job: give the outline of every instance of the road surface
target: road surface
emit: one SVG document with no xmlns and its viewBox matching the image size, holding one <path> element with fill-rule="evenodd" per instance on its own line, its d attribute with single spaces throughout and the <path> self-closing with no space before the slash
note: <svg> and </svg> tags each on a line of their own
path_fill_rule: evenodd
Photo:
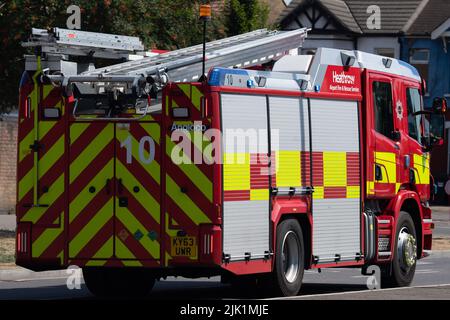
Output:
<svg viewBox="0 0 450 320">
<path fill-rule="evenodd" d="M 401 289 L 373 292 L 366 287 L 367 276 L 362 276 L 358 269 L 324 269 L 321 274 L 316 271 L 305 271 L 304 284 L 300 295 L 291 299 L 387 299 L 391 300 L 404 299 L 443 299 L 450 300 L 450 251 L 432 253 L 430 257 L 419 261 L 415 278 L 410 289 Z M 176 279 L 170 278 L 157 282 L 152 292 L 147 298 L 148 300 L 211 299 L 272 298 L 276 297 L 259 296 L 252 293 L 246 293 L 226 285 L 220 284 L 219 277 L 209 279 L 205 278 L 194 280 L 180 278 Z M 67 277 L 63 274 L 58 278 L 51 277 L 30 279 L 16 279 L 12 281 L 0 281 L 0 299 L 94 299 L 83 283 L 80 290 L 69 290 L 66 285 Z M 432 286 L 423 289 L 422 286 Z M 0 270 L 0 279 L 4 279 L 1 274 Z"/>
</svg>

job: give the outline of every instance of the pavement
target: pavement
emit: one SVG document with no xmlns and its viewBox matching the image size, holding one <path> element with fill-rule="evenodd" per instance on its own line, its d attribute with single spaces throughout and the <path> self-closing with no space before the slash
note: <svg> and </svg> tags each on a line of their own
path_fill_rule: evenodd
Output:
<svg viewBox="0 0 450 320">
<path fill-rule="evenodd" d="M 363 299 L 384 300 L 413 299 L 450 300 L 450 251 L 433 251 L 430 257 L 420 260 L 417 267 L 415 279 L 410 287 L 406 288 L 375 290 L 368 290 L 367 283 L 369 277 L 361 275 L 359 270 L 346 268 L 334 269 L 323 269 L 321 273 L 316 270 L 305 271 L 304 282 L 300 296 L 288 298 L 290 300 L 318 299 L 331 300 L 359 300 Z M 0 299 L 94 299 L 86 287 L 81 276 L 79 289 L 69 290 L 67 286 L 68 276 L 67 270 L 56 271 L 34 272 L 21 268 L 9 265 L 0 270 Z M 266 297 L 254 292 L 244 292 L 220 283 L 220 277 L 194 279 L 196 280 L 170 277 L 165 280 L 158 281 L 148 299 L 152 300 L 183 299 L 226 299 L 259 298 L 280 299 L 277 297 Z M 439 239 L 450 239 L 450 207 L 433 207 L 433 219 L 435 223 L 434 238 Z M 15 216 L 0 215 L 0 230 L 15 230 Z"/>
<path fill-rule="evenodd" d="M 431 300 L 450 300 L 450 251 L 439 251 L 418 262 L 415 278 L 410 288 L 369 290 L 367 286 L 369 277 L 361 275 L 358 269 L 345 268 L 339 269 L 323 269 L 321 273 L 316 270 L 306 270 L 300 296 L 287 298 L 291 300 L 317 299 L 350 300 L 376 299 L 389 300 L 406 300 L 410 299 Z M 66 270 L 59 271 L 33 272 L 23 269 L 14 270 L 0 270 L 0 300 L 27 299 L 39 300 L 56 299 L 60 300 L 85 299 L 94 299 L 85 286 L 81 276 L 80 281 L 80 289 L 68 289 L 67 284 L 69 275 Z M 262 295 L 258 292 L 245 292 L 220 283 L 220 277 L 190 279 L 169 277 L 165 280 L 158 281 L 147 300 L 178 300 L 255 299 L 280 299 L 279 297 L 267 296 Z M 68 283 L 74 284 L 73 280 Z"/>
<path fill-rule="evenodd" d="M 432 207 L 433 212 L 432 213 L 432 217 L 435 224 L 435 228 L 433 231 L 433 237 L 436 238 L 450 238 L 450 207 Z"/>
</svg>

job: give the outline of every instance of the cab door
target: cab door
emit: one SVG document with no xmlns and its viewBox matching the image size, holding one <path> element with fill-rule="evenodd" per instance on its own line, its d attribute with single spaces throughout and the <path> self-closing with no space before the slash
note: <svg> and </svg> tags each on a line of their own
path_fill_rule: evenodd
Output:
<svg viewBox="0 0 450 320">
<path fill-rule="evenodd" d="M 369 172 L 367 174 L 368 179 L 367 188 L 367 193 L 369 197 L 384 198 L 390 198 L 395 195 L 400 185 L 398 169 L 399 165 L 400 143 L 400 136 L 399 123 L 395 120 L 396 114 L 396 106 L 394 92 L 394 81 L 389 77 L 374 73 L 370 73 L 368 83 L 368 108 L 367 123 L 371 125 L 368 133 L 370 136 L 369 142 L 368 167 Z"/>
<path fill-rule="evenodd" d="M 160 219 L 160 125 L 156 122 L 145 122 L 131 121 L 115 124 L 115 131 L 116 140 L 115 147 L 116 152 L 115 165 L 115 257 L 119 259 L 142 260 L 158 260 L 160 256 L 160 242 L 161 236 Z"/>
<path fill-rule="evenodd" d="M 404 106 L 405 106 L 405 115 L 403 120 L 404 132 L 404 141 L 401 142 L 405 149 L 404 154 L 406 174 L 405 180 L 411 185 L 415 186 L 422 200 L 428 199 L 430 191 L 429 185 L 430 181 L 430 158 L 429 153 L 423 151 L 422 140 L 424 131 L 422 122 L 423 116 L 415 116 L 414 113 L 423 110 L 423 101 L 419 84 L 413 82 L 401 81 L 400 87 Z"/>
</svg>

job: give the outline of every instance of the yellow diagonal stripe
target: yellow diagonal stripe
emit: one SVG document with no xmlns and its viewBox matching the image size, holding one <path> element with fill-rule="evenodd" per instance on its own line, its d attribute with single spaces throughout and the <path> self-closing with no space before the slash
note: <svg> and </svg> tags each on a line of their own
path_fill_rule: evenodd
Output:
<svg viewBox="0 0 450 320">
<path fill-rule="evenodd" d="M 84 131 L 88 128 L 90 124 L 88 123 L 77 123 L 70 126 L 70 138 L 71 144 L 74 144 Z"/>
<path fill-rule="evenodd" d="M 184 164 L 177 165 L 205 196 L 212 203 L 212 183 L 206 175 L 194 164 L 189 164 L 190 160 L 185 154 L 182 154 Z M 167 135 L 166 139 L 167 149 L 166 151 L 168 156 L 171 157 L 172 150 L 175 146 L 175 144 Z"/>
<path fill-rule="evenodd" d="M 23 138 L 20 142 L 19 147 L 19 162 L 21 162 L 26 156 L 32 152 L 30 148 L 30 145 L 32 145 L 34 140 L 34 132 L 32 129 L 27 135 L 27 136 Z"/>
<path fill-rule="evenodd" d="M 64 136 L 61 136 L 58 140 L 44 155 L 39 161 L 39 176 L 40 178 L 46 174 L 60 158 L 64 153 Z"/>
<path fill-rule="evenodd" d="M 159 224 L 160 222 L 160 206 L 158 201 L 153 197 L 159 195 L 153 195 L 148 192 L 145 188 L 128 170 L 119 160 L 116 164 L 116 176 L 122 179 L 125 186 L 128 184 L 133 184 L 133 186 L 138 186 L 140 190 L 138 194 L 136 194 L 135 199 L 140 203 L 142 207 L 146 208 L 151 215 L 154 220 Z"/>
<path fill-rule="evenodd" d="M 49 228 L 44 231 L 33 243 L 32 248 L 32 256 L 36 258 L 41 256 L 46 249 L 52 244 L 59 235 L 63 232 L 64 228 L 62 227 L 60 228 Z M 64 226 L 64 212 L 62 212 L 61 215 L 61 226 Z"/>
<path fill-rule="evenodd" d="M 127 131 L 117 131 L 117 139 L 122 143 L 131 136 L 132 155 L 134 159 L 131 161 L 136 161 L 140 163 L 140 159 L 141 157 L 139 153 L 140 151 L 140 142 L 135 139 L 134 136 L 130 135 Z M 157 161 L 153 161 L 149 164 L 141 164 L 142 166 L 157 183 L 160 184 L 160 166 Z M 149 159 L 149 152 L 145 148 L 142 152 L 145 159 Z"/>
<path fill-rule="evenodd" d="M 90 163 L 102 150 L 107 144 L 111 142 L 114 137 L 114 128 L 113 124 L 110 124 L 102 130 L 87 146 L 78 156 L 76 159 L 71 159 L 70 172 L 70 182 L 71 184 L 85 168 L 89 165 L 96 165 Z M 76 126 L 77 125 L 72 125 L 71 129 Z"/>
<path fill-rule="evenodd" d="M 113 240 L 113 236 L 111 236 L 104 244 L 94 255 L 86 264 L 88 266 L 102 266 L 108 261 L 106 260 L 92 260 L 95 259 L 104 259 L 109 258 L 108 254 L 112 256 Z"/>
<path fill-rule="evenodd" d="M 123 225 L 133 233 L 139 229 L 144 235 L 139 241 L 143 246 L 147 252 L 149 252 L 151 256 L 155 258 L 159 258 L 160 248 L 159 242 L 153 241 L 148 237 L 147 237 L 146 233 L 150 231 L 145 228 L 134 216 L 127 208 L 123 207 L 118 208 L 116 215 L 117 219 L 121 221 Z M 131 259 L 136 258 L 133 256 L 127 256 L 127 253 L 117 250 L 120 249 L 116 247 L 116 255 L 120 258 L 127 259 Z"/>
<path fill-rule="evenodd" d="M 49 188 L 49 192 L 43 194 L 40 198 L 40 203 L 50 206 L 60 197 L 64 190 L 64 172 L 58 178 Z M 26 213 L 20 221 L 26 222 L 24 221 L 35 223 L 46 213 L 49 207 L 36 207 L 38 208 L 33 208 Z"/>
<path fill-rule="evenodd" d="M 76 256 L 89 242 L 113 216 L 113 201 L 114 200 L 110 199 L 85 226 L 72 240 L 69 245 L 69 256 L 72 257 Z M 112 252 L 112 246 L 111 249 L 111 254 Z"/>
<path fill-rule="evenodd" d="M 114 167 L 114 162 L 112 158 L 96 175 L 89 183 L 86 183 L 85 187 L 72 201 L 69 206 L 69 223 L 71 223 L 78 215 L 92 200 L 95 197 L 96 193 L 90 193 L 88 189 L 92 186 L 99 192 L 105 185 L 107 179 L 112 178 Z"/>
<path fill-rule="evenodd" d="M 180 187 L 176 183 L 169 175 L 166 175 L 166 191 L 169 196 L 183 211 L 196 225 L 200 225 L 202 223 L 211 223 L 211 221 L 203 211 L 192 201 L 190 197 L 180 191 Z"/>
</svg>

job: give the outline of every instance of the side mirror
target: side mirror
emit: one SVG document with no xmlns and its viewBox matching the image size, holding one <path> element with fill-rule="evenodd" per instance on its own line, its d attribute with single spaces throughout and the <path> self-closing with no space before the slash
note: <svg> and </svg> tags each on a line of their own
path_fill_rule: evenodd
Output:
<svg viewBox="0 0 450 320">
<path fill-rule="evenodd" d="M 441 113 L 429 113 L 425 115 L 425 130 L 426 134 L 424 138 L 424 144 L 426 147 L 427 151 L 431 150 L 433 146 L 437 145 L 441 145 L 445 137 L 445 116 Z"/>
<path fill-rule="evenodd" d="M 433 107 L 432 105 L 433 112 L 440 114 L 444 114 L 447 110 L 447 103 L 446 98 L 435 98 L 433 101 Z"/>
</svg>

